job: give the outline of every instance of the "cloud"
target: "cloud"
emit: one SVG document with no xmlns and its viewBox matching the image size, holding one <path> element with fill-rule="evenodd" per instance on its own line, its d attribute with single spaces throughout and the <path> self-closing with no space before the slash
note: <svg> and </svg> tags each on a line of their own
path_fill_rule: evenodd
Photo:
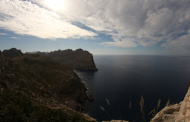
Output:
<svg viewBox="0 0 190 122">
<path fill-rule="evenodd" d="M 185 38 L 184 36 L 188 35 L 190 31 L 190 0 L 64 0 L 63 7 L 59 7 L 59 9 L 53 10 L 53 8 L 45 2 L 47 0 L 31 0 L 25 1 L 13 0 L 15 1 L 2 0 L 0 3 L 2 6 L 0 9 L 0 28 L 4 28 L 8 30 L 14 31 L 16 33 L 36 36 L 42 38 L 91 38 L 98 35 L 96 34 L 101 33 L 111 36 L 113 40 L 107 42 L 101 43 L 109 46 L 126 47 L 151 46 L 155 45 L 159 45 L 165 47 L 174 47 L 178 46 L 186 48 L 181 45 L 188 45 L 189 41 L 181 41 L 181 38 Z M 74 23 L 80 23 L 85 26 L 92 29 L 93 32 L 88 29 L 81 28 Z M 172 43 L 178 43 L 175 45 Z"/>
<path fill-rule="evenodd" d="M 111 37 L 113 38 L 114 42 L 105 42 L 101 44 L 105 44 L 109 46 L 124 47 L 137 47 L 138 45 L 137 44 L 137 40 L 133 38 L 129 38 L 123 37 L 123 40 L 122 37 L 115 36 Z"/>
<path fill-rule="evenodd" d="M 90 0 L 78 0 L 77 2 L 74 0 L 66 0 L 69 6 L 65 6 L 65 10 L 60 10 L 58 13 L 71 21 L 77 21 L 91 28 L 100 33 L 105 33 L 103 34 L 111 35 L 114 40 L 109 42 L 103 43 L 112 46 L 128 47 L 145 46 L 150 46 L 164 43 L 168 41 L 173 41 L 186 33 L 190 30 L 190 11 L 189 4 L 190 6 L 190 1 L 186 0 L 158 0 L 160 1 L 152 0 L 103 0 L 105 1 L 99 0 L 94 1 Z"/>
<path fill-rule="evenodd" d="M 50 11 L 30 2 L 26 1 L 14 0 L 15 1 L 9 0 L 1 0 L 0 3 L 1 4 L 0 11 L 0 17 L 1 15 L 0 24 L 0 28 L 15 32 L 16 33 L 22 35 L 30 35 L 35 36 L 41 38 L 49 38 L 53 39 L 60 38 L 73 38 L 88 37 L 92 37 L 97 35 L 93 32 L 86 30 L 80 28 L 70 23 L 69 20 L 66 20 L 62 18 L 57 14 L 54 12 Z"/>
<path fill-rule="evenodd" d="M 0 35 L 7 35 L 7 33 L 0 33 Z"/>
<path fill-rule="evenodd" d="M 134 42 L 130 40 L 125 39 L 121 41 L 111 42 L 106 42 L 102 44 L 107 44 L 109 46 L 124 47 L 137 47 L 137 44 Z"/>
<path fill-rule="evenodd" d="M 163 45 L 161 46 L 166 48 L 166 53 L 170 54 L 181 55 L 189 55 L 190 51 L 190 34 L 185 34 L 187 35 L 179 36 L 181 37 L 174 39 L 176 40 L 169 41 L 162 44 Z"/>
<path fill-rule="evenodd" d="M 11 37 L 9 38 L 15 39 L 19 38 L 17 37 Z"/>
<path fill-rule="evenodd" d="M 164 47 L 169 48 L 177 48 L 179 49 L 177 50 L 182 49 L 190 50 L 190 34 L 186 34 L 188 35 L 184 35 L 174 40 L 167 42 L 161 45 Z"/>
<path fill-rule="evenodd" d="M 178 1 L 173 0 L 163 1 L 159 1 L 151 0 L 141 1 L 137 0 L 129 1 L 121 1 L 116 1 L 118 2 L 113 1 L 109 2 L 109 5 L 104 9 L 105 13 L 98 15 L 104 17 L 104 18 L 97 22 L 100 22 L 91 28 L 97 29 L 96 25 L 103 25 L 104 29 L 97 31 L 105 31 L 105 33 L 109 34 L 113 36 L 117 35 L 120 39 L 119 38 L 120 42 L 116 41 L 119 39 L 114 39 L 114 41 L 106 44 L 118 45 L 120 43 L 122 47 L 128 47 L 128 45 L 131 45 L 131 41 L 126 41 L 126 39 L 131 38 L 137 39 L 135 43 L 133 40 L 134 45 L 150 46 L 162 43 L 169 40 L 175 40 L 178 36 L 182 35 L 187 32 L 190 27 L 190 9 L 188 6 L 190 5 L 190 1 L 184 1 L 186 0 Z M 97 19 L 94 18 L 94 21 L 96 22 Z M 185 41 L 180 43 L 186 43 Z M 107 29 L 110 31 L 106 31 Z M 94 24 L 89 24 L 92 25 Z"/>
<path fill-rule="evenodd" d="M 189 4 L 190 6 L 190 1 L 186 0 L 158 0 L 160 1 L 152 0 L 103 0 L 105 1 L 99 0 L 94 1 L 86 0 L 78 0 L 77 2 L 74 0 L 68 0 L 70 1 L 65 0 L 69 4 L 65 8 L 65 10 L 60 10 L 59 13 L 62 16 L 74 22 L 76 21 L 81 23 L 91 28 L 100 33 L 105 33 L 103 34 L 111 35 L 113 39 L 109 42 L 103 43 L 112 46 L 128 47 L 145 46 L 150 46 L 164 43 L 167 41 L 173 41 L 188 32 L 190 28 L 190 11 Z M 133 41 L 130 40 L 133 39 Z"/>
</svg>

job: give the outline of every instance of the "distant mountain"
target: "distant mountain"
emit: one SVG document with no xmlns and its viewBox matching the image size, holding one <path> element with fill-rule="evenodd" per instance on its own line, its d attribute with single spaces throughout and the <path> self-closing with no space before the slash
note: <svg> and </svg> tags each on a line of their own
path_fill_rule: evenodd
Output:
<svg viewBox="0 0 190 122">
<path fill-rule="evenodd" d="M 7 58 L 12 59 L 19 56 L 23 55 L 23 53 L 21 52 L 22 51 L 15 48 L 12 48 L 8 50 L 4 50 L 2 53 L 2 55 L 3 55 Z"/>
<path fill-rule="evenodd" d="M 70 68 L 56 63 L 49 58 L 35 54 L 26 54 L 16 57 L 12 60 L 5 58 L 0 51 L 0 106 L 0 122 L 11 121 L 40 121 L 58 121 L 73 122 L 77 121 L 80 122 L 84 122 L 95 121 L 95 120 L 86 115 L 76 111 L 82 109 L 80 103 L 87 99 L 86 90 L 85 86 L 75 72 Z M 10 57 L 13 58 L 13 56 Z"/>
<path fill-rule="evenodd" d="M 78 49 L 74 51 L 70 49 L 66 50 L 59 50 L 51 52 L 50 53 L 38 52 L 38 54 L 52 58 L 53 60 L 63 65 L 65 65 L 71 67 L 72 69 L 81 70 L 92 71 L 96 71 L 98 70 L 95 65 L 93 58 L 93 55 L 87 51 L 82 49 Z"/>
</svg>

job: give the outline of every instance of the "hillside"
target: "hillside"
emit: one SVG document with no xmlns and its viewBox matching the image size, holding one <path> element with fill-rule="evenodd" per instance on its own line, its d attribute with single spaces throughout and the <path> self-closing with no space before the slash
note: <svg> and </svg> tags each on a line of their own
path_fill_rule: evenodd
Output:
<svg viewBox="0 0 190 122">
<path fill-rule="evenodd" d="M 92 71 L 96 71 L 98 70 L 95 65 L 93 58 L 93 55 L 87 51 L 82 49 L 78 49 L 74 51 L 70 49 L 66 50 L 63 50 L 53 51 L 49 53 L 39 52 L 38 53 L 38 54 L 49 57 L 55 61 L 63 65 L 71 67 L 72 69 L 81 70 Z"/>
<path fill-rule="evenodd" d="M 74 51 L 70 49 L 66 49 L 68 50 L 60 50 L 49 52 L 37 52 L 31 53 L 29 52 L 25 54 L 37 54 L 51 58 L 53 60 L 58 63 L 62 65 L 67 66 L 73 69 L 78 70 L 92 71 L 96 71 L 99 69 L 97 69 L 93 59 L 93 55 L 87 51 L 82 49 L 78 49 Z M 2 55 L 7 58 L 10 59 L 12 59 L 16 57 L 24 55 L 21 51 L 21 50 L 14 48 L 10 48 L 12 49 L 4 50 L 3 49 Z"/>
<path fill-rule="evenodd" d="M 15 48 L 12 48 L 8 50 L 3 50 L 2 55 L 7 58 L 12 59 L 18 56 L 20 56 L 24 54 L 21 52 L 22 51 Z"/>
<path fill-rule="evenodd" d="M 73 72 L 73 70 L 66 66 L 63 66 L 53 62 L 52 60 L 46 57 L 40 56 L 36 54 L 31 55 L 27 54 L 17 57 L 11 60 L 4 58 L 0 51 L 0 105 L 1 103 L 0 112 L 0 122 L 7 121 L 67 121 L 71 122 L 76 121 L 96 121 L 88 116 L 76 111 L 77 109 L 78 111 L 82 110 L 80 103 L 87 99 L 86 89 L 80 78 Z"/>
</svg>

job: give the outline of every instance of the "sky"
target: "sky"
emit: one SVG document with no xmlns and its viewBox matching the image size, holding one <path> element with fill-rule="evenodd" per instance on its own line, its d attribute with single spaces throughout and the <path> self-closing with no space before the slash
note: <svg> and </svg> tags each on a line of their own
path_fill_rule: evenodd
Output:
<svg viewBox="0 0 190 122">
<path fill-rule="evenodd" d="M 9 49 L 13 47 L 20 49 L 24 52 L 43 51 L 49 51 L 70 49 L 74 50 L 80 48 L 87 50 L 95 55 L 175 55 L 190 56 L 190 0 L 0 0 L 0 50 Z"/>
</svg>

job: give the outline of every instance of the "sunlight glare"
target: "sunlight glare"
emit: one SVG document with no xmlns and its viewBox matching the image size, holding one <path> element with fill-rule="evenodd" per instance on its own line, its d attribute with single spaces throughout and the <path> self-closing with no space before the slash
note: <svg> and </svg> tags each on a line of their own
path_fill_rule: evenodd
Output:
<svg viewBox="0 0 190 122">
<path fill-rule="evenodd" d="M 55 11 L 62 9 L 64 9 L 64 3 L 65 5 L 64 0 L 46 0 L 46 3 L 49 8 L 53 10 L 57 10 Z"/>
</svg>

